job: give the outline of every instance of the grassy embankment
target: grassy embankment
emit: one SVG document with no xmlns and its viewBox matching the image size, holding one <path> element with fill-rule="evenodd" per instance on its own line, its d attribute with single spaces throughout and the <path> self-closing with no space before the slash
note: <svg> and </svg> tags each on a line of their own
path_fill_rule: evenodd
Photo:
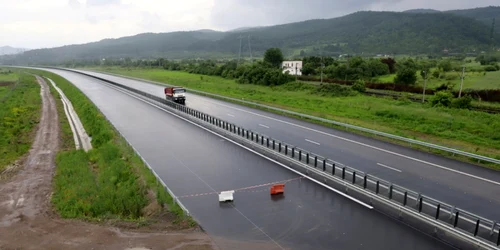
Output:
<svg viewBox="0 0 500 250">
<path fill-rule="evenodd" d="M 14 72 L 10 74 L 0 74 L 0 82 L 7 83 L 12 83 L 0 86 L 0 172 L 2 172 L 6 166 L 10 164 L 28 152 L 34 139 L 35 129 L 40 117 L 41 100 L 40 93 L 40 88 L 34 77 L 27 74 Z M 11 92 L 14 82 L 19 79 L 19 85 Z M 9 96 L 4 96 L 7 92 Z"/>
<path fill-rule="evenodd" d="M 51 86 L 51 91 L 57 100 L 57 106 L 61 124 L 63 148 L 58 154 L 56 161 L 57 166 L 54 178 L 54 193 L 52 197 L 52 203 L 63 218 L 78 218 L 96 221 L 130 221 L 141 225 L 153 222 L 161 215 L 165 218 L 174 218 L 173 222 L 177 227 L 186 228 L 193 226 L 195 222 L 189 217 L 184 215 L 182 209 L 177 205 L 141 159 L 100 112 L 94 104 L 78 89 L 64 78 L 49 72 L 34 70 L 29 71 L 52 79 L 71 101 L 87 132 L 91 136 L 93 149 L 86 153 L 82 150 L 75 150 L 70 128 L 65 116 L 62 103 L 56 90 Z"/>
<path fill-rule="evenodd" d="M 204 76 L 182 72 L 176 72 L 157 69 L 129 69 L 113 67 L 114 68 L 93 68 L 103 71 L 178 85 L 194 89 L 236 98 L 242 98 L 260 103 L 356 125 L 398 135 L 451 147 L 500 159 L 500 132 L 496 128 L 500 127 L 500 116 L 474 111 L 445 108 L 432 108 L 427 105 L 403 100 L 397 100 L 359 95 L 355 96 L 337 97 L 318 95 L 314 86 L 309 84 L 293 83 L 277 87 L 270 87 L 238 84 L 233 80 L 224 79 L 219 77 Z M 500 166 L 484 164 L 498 169 Z M 435 152 L 445 155 L 450 156 L 443 152 Z M 462 160 L 473 161 L 464 158 Z"/>
</svg>

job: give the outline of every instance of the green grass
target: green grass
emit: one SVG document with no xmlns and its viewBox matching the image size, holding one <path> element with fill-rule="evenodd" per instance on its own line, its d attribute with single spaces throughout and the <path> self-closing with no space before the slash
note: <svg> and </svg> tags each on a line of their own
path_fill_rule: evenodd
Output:
<svg viewBox="0 0 500 250">
<path fill-rule="evenodd" d="M 477 90 L 482 89 L 500 89 L 500 71 L 495 71 L 493 72 L 466 72 L 463 85 L 463 89 L 473 89 Z M 436 79 L 432 77 L 428 76 L 427 88 L 434 89 L 440 86 L 449 82 L 453 84 L 453 90 L 459 90 L 460 86 L 460 76 L 461 72 L 447 72 L 442 79 Z M 380 82 L 393 82 L 396 75 L 392 74 L 378 77 L 377 80 Z M 424 79 L 418 74 L 416 86 L 424 86 Z"/>
<path fill-rule="evenodd" d="M 309 84 L 292 83 L 278 87 L 272 87 L 238 84 L 233 80 L 224 79 L 219 77 L 203 76 L 181 72 L 175 72 L 158 69 L 146 69 L 100 68 L 99 70 L 172 84 L 217 94 L 253 101 L 260 103 L 356 125 L 398 135 L 448 146 L 493 157 L 500 158 L 500 132 L 496 128 L 500 127 L 500 116 L 474 111 L 443 108 L 433 108 L 417 103 L 361 95 L 345 97 L 327 97 L 314 94 L 315 87 Z"/>
<path fill-rule="evenodd" d="M 10 70 L 5 68 L 0 68 L 0 83 L 5 82 L 13 82 L 17 81 L 19 75 L 14 72 L 10 72 L 14 70 Z"/>
<path fill-rule="evenodd" d="M 121 220 L 142 222 L 146 221 L 143 209 L 154 201 L 160 204 L 157 213 L 161 213 L 162 207 L 167 207 L 169 212 L 173 213 L 176 218 L 174 222 L 182 225 L 191 226 L 195 224 L 191 217 L 185 216 L 179 205 L 174 204 L 173 200 L 140 158 L 99 111 L 95 105 L 79 90 L 65 79 L 58 75 L 49 72 L 36 70 L 29 71 L 52 79 L 71 101 L 87 132 L 92 138 L 93 149 L 86 153 L 82 150 L 75 150 L 69 123 L 61 121 L 66 118 L 56 90 L 51 87 L 51 91 L 58 100 L 57 105 L 62 127 L 63 145 L 63 150 L 57 154 L 56 161 L 57 167 L 53 182 L 54 187 L 52 199 L 52 203 L 63 218 L 80 218 L 88 220 L 116 219 Z"/>
<path fill-rule="evenodd" d="M 19 77 L 20 82 L 18 87 L 14 89 L 12 93 L 0 103 L 0 172 L 9 164 L 28 152 L 34 139 L 34 130 L 40 118 L 41 99 L 40 94 L 40 87 L 33 76 L 26 74 L 20 74 Z M 10 87 L 0 87 L 0 97 L 3 97 L 2 92 L 10 90 Z M 9 88 L 8 90 L 4 88 Z"/>
</svg>

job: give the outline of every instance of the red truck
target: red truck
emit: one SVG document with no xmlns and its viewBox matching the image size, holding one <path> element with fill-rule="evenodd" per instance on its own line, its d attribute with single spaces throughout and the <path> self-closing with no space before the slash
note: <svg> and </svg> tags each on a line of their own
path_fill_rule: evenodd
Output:
<svg viewBox="0 0 500 250">
<path fill-rule="evenodd" d="M 184 104 L 186 99 L 185 94 L 186 90 L 184 88 L 180 87 L 167 87 L 164 89 L 165 97 L 166 95 L 166 100 L 173 101 L 177 103 Z"/>
</svg>

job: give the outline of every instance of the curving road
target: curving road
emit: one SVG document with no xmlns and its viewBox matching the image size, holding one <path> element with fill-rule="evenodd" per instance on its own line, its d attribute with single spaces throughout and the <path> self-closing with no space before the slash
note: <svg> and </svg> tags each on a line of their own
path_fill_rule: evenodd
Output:
<svg viewBox="0 0 500 250">
<path fill-rule="evenodd" d="M 445 202 L 493 220 L 500 221 L 500 172 L 483 168 L 470 164 L 380 141 L 370 138 L 341 131 L 283 116 L 193 94 L 188 94 L 186 106 L 193 108 L 241 126 L 286 142 L 352 167 Z M 87 71 L 82 71 L 154 94 L 163 97 L 163 87 L 141 81 L 99 73 Z"/>
<path fill-rule="evenodd" d="M 62 76 L 71 82 L 90 98 L 110 121 L 130 142 L 177 196 L 182 196 L 181 200 L 194 217 L 222 249 L 400 249 L 403 243 L 406 249 L 452 249 L 447 246 L 400 223 L 351 201 L 305 179 L 297 179 L 297 175 L 276 164 L 232 143 L 226 139 L 173 116 L 144 102 L 112 88 L 95 79 L 74 73 L 58 70 L 49 70 Z M 236 192 L 234 204 L 219 204 L 216 194 L 205 194 L 211 192 L 243 188 L 283 180 L 288 180 L 284 197 L 280 199 L 272 199 L 268 192 L 268 187 L 244 189 Z"/>
</svg>

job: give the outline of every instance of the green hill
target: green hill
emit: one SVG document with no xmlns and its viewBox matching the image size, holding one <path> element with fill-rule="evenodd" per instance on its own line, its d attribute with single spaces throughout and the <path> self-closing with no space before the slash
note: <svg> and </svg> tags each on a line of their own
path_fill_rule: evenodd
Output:
<svg viewBox="0 0 500 250">
<path fill-rule="evenodd" d="M 471 52 L 491 49 L 491 25 L 486 25 L 484 21 L 472 19 L 478 10 L 471 10 L 470 17 L 465 17 L 463 13 L 421 13 L 375 12 L 371 11 L 359 12 L 333 19 L 320 19 L 266 27 L 250 28 L 228 32 L 220 32 L 208 30 L 162 33 L 147 33 L 116 39 L 107 39 L 97 42 L 78 45 L 70 45 L 56 48 L 32 50 L 16 56 L 2 57 L 0 62 L 21 64 L 34 63 L 57 63 L 73 60 L 96 60 L 104 58 L 140 58 L 165 57 L 170 59 L 191 58 L 219 58 L 224 56 L 231 57 L 237 56 L 239 50 L 240 36 L 244 35 L 242 52 L 248 57 L 247 40 L 249 34 L 252 52 L 256 56 L 262 55 L 267 48 L 280 47 L 287 56 L 298 56 L 302 50 L 305 54 L 317 53 L 330 54 L 351 53 L 380 54 L 439 53 L 445 48 L 453 52 Z M 499 33 L 495 33 L 496 47 L 500 39 Z M 499 8 L 485 8 L 495 14 Z"/>
<path fill-rule="evenodd" d="M 475 19 L 481 22 L 482 22 L 489 27 L 491 27 L 493 19 L 495 18 L 496 20 L 495 32 L 500 33 L 500 6 L 496 7 L 492 6 L 489 7 L 479 8 L 460 10 L 454 10 L 444 12 L 458 15 Z"/>
</svg>

